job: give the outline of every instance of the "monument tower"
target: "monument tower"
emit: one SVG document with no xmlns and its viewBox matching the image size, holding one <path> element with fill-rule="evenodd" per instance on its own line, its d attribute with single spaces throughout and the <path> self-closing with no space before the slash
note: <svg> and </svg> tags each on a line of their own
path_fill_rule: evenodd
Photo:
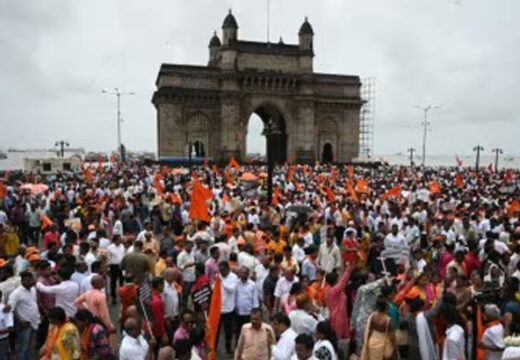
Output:
<svg viewBox="0 0 520 360">
<path fill-rule="evenodd" d="M 207 66 L 162 64 L 156 82 L 156 90 L 152 99 L 157 111 L 158 155 L 161 160 L 170 157 L 187 157 L 190 143 L 196 155 L 223 162 L 232 157 L 243 160 L 246 155 L 246 139 L 248 123 L 251 114 L 256 113 L 265 123 L 270 120 L 275 121 L 281 133 L 271 139 L 267 145 L 278 163 L 289 161 L 312 163 L 317 160 L 324 162 L 348 162 L 359 154 L 360 108 L 363 103 L 360 96 L 361 83 L 359 76 L 317 73 L 313 71 L 313 52 L 314 31 L 307 18 L 300 27 L 298 44 L 273 43 L 240 40 L 238 34 L 239 26 L 230 10 L 223 23 L 221 39 L 214 33 L 209 42 L 209 60 Z"/>
</svg>

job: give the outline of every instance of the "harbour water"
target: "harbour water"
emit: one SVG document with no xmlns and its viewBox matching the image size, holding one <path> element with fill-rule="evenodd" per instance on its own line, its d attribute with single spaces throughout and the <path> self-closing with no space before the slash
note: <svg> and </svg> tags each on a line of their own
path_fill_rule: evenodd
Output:
<svg viewBox="0 0 520 360">
<path fill-rule="evenodd" d="M 24 163 L 24 158 L 56 158 L 58 154 L 54 151 L 25 151 L 21 152 L 7 152 L 8 159 L 0 159 L 0 171 L 23 169 Z M 456 155 L 432 155 L 426 157 L 426 164 L 429 166 L 457 166 Z M 408 156 L 404 154 L 394 154 L 390 155 L 374 155 L 372 159 L 379 160 L 383 160 L 392 165 L 409 165 L 410 161 Z M 499 164 L 499 168 L 505 168 L 520 169 L 520 156 L 512 156 L 504 155 L 500 157 Z M 474 166 L 475 162 L 475 155 L 458 155 L 459 159 L 463 161 L 464 166 Z M 486 167 L 490 164 L 494 164 L 494 155 L 481 155 L 480 163 L 482 167 Z M 420 164 L 421 159 L 418 155 L 414 160 L 416 164 Z M 69 156 L 74 155 L 74 153 L 65 151 L 65 156 Z"/>
</svg>

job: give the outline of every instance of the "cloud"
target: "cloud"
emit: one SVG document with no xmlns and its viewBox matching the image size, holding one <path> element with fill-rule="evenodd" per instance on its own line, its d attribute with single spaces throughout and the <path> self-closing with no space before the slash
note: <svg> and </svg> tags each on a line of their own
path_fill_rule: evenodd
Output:
<svg viewBox="0 0 520 360">
<path fill-rule="evenodd" d="M 232 7 L 238 21 L 240 39 L 266 40 L 266 0 L 204 0 L 182 1 L 160 0 L 144 3 L 138 0 L 92 0 L 87 2 L 26 0 L 21 2 L 3 0 L 0 5 L 0 123 L 4 140 L 2 146 L 31 147 L 48 146 L 63 137 L 75 145 L 97 150 L 110 150 L 116 146 L 115 99 L 101 95 L 101 88 L 117 87 L 137 93 L 122 99 L 123 139 L 129 149 L 156 150 L 156 113 L 150 101 L 159 67 L 162 62 L 206 64 L 208 54 L 207 43 L 214 30 L 219 31 L 228 8 Z M 439 0 L 271 0 L 270 39 L 277 40 L 281 35 L 286 43 L 296 43 L 298 30 L 305 15 L 309 17 L 315 31 L 315 71 L 375 76 L 377 83 L 376 116 L 374 140 L 376 153 L 403 152 L 409 145 L 420 146 L 422 134 L 420 125 L 421 115 L 414 105 L 438 104 L 442 108 L 431 113 L 432 130 L 428 138 L 428 150 L 437 153 L 471 153 L 471 144 L 499 144 L 508 153 L 519 152 L 515 135 L 520 128 L 519 107 L 516 91 L 520 78 L 520 27 L 516 14 L 520 13 L 520 1 L 503 0 L 498 5 L 485 0 L 459 1 Z M 258 150 L 263 146 L 262 137 L 257 137 L 247 141 Z"/>
</svg>

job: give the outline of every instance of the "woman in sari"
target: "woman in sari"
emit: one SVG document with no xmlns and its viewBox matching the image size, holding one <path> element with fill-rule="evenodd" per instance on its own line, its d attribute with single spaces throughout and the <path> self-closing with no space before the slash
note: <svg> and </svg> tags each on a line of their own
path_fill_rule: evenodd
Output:
<svg viewBox="0 0 520 360">
<path fill-rule="evenodd" d="M 85 309 L 77 310 L 75 317 L 75 321 L 81 333 L 81 343 L 82 353 L 81 360 L 102 360 L 115 359 L 115 355 L 110 345 L 110 343 L 106 329 L 100 320 L 94 317 L 92 313 Z"/>
<path fill-rule="evenodd" d="M 376 305 L 376 309 L 369 318 L 365 330 L 364 343 L 361 356 L 361 360 L 380 360 L 392 358 L 396 350 L 396 342 L 394 330 L 392 324 L 392 319 L 387 315 L 388 311 L 388 303 L 386 297 L 380 296 L 377 300 Z"/>
<path fill-rule="evenodd" d="M 81 358 L 81 348 L 78 330 L 74 324 L 67 321 L 65 311 L 59 307 L 54 307 L 49 310 L 48 318 L 50 325 L 48 335 L 44 345 L 40 351 L 40 360 L 77 360 Z"/>
</svg>

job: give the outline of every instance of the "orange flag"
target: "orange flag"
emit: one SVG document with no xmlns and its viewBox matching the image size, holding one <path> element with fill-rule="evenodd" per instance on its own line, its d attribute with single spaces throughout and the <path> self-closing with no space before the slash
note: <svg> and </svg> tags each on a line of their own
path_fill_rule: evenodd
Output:
<svg viewBox="0 0 520 360">
<path fill-rule="evenodd" d="M 272 198 L 272 204 L 273 206 L 277 206 L 279 202 L 279 198 L 281 194 L 281 191 L 279 187 L 277 186 L 275 189 L 274 194 Z"/>
<path fill-rule="evenodd" d="M 441 193 L 441 188 L 438 183 L 434 180 L 429 184 L 429 189 L 432 194 L 436 194 Z"/>
<path fill-rule="evenodd" d="M 103 157 L 100 155 L 98 155 L 98 170 L 99 172 L 103 172 Z"/>
<path fill-rule="evenodd" d="M 154 185 L 157 191 L 157 194 L 161 196 L 163 193 L 164 188 L 161 182 L 162 176 L 160 173 L 156 173 L 154 177 Z"/>
<path fill-rule="evenodd" d="M 174 204 L 182 204 L 182 198 L 176 193 L 174 193 L 170 195 L 171 202 Z"/>
<path fill-rule="evenodd" d="M 484 333 L 484 328 L 482 318 L 482 314 L 481 305 L 477 305 L 476 318 L 477 340 L 477 342 L 481 341 Z M 485 360 L 485 350 L 478 346 L 477 346 L 475 359 L 480 360 Z"/>
<path fill-rule="evenodd" d="M 217 346 L 216 341 L 221 312 L 221 305 L 222 301 L 221 294 L 221 281 L 220 276 L 217 276 L 215 282 L 213 292 L 211 298 L 210 306 L 207 320 L 206 343 L 209 349 L 209 352 L 207 356 L 207 360 L 217 360 L 216 348 Z"/>
<path fill-rule="evenodd" d="M 367 195 L 370 191 L 369 187 L 368 189 L 368 184 L 366 180 L 359 178 L 356 182 L 356 191 L 359 193 L 367 193 Z"/>
<path fill-rule="evenodd" d="M 335 196 L 333 192 L 330 187 L 326 187 L 326 193 L 327 201 L 330 202 L 334 202 L 335 200 Z"/>
<path fill-rule="evenodd" d="M 390 197 L 395 197 L 397 198 L 401 196 L 401 187 L 398 185 L 395 186 L 386 192 L 381 196 L 381 199 L 384 200 L 388 199 Z"/>
<path fill-rule="evenodd" d="M 509 183 L 513 181 L 513 174 L 511 169 L 508 169 L 506 172 L 504 179 L 507 183 Z"/>
<path fill-rule="evenodd" d="M 206 201 L 210 199 L 213 195 L 212 191 L 199 183 L 198 181 L 194 180 L 191 194 L 190 201 L 189 217 L 193 219 L 200 220 L 204 221 L 209 223 L 211 219 Z"/>
<path fill-rule="evenodd" d="M 223 173 L 224 178 L 227 184 L 228 183 L 233 184 L 233 180 L 232 178 L 226 170 L 224 170 Z"/>
<path fill-rule="evenodd" d="M 513 217 L 516 212 L 520 212 L 520 202 L 516 199 L 512 201 L 508 207 L 508 215 L 509 217 Z"/>
<path fill-rule="evenodd" d="M 42 221 L 41 230 L 44 230 L 53 223 L 51 219 L 46 215 L 43 215 L 42 217 Z"/>
<path fill-rule="evenodd" d="M 228 166 L 234 167 L 237 171 L 240 170 L 240 164 L 233 158 L 235 157 L 232 157 L 229 162 Z"/>
<path fill-rule="evenodd" d="M 290 182 L 293 180 L 294 170 L 295 169 L 291 166 L 289 166 L 287 173 L 287 181 Z"/>
<path fill-rule="evenodd" d="M 458 187 L 461 188 L 465 187 L 464 186 L 463 180 L 461 175 L 459 174 L 457 174 L 455 178 L 454 184 Z"/>
<path fill-rule="evenodd" d="M 354 170 L 352 165 L 349 165 L 348 168 L 348 179 L 352 179 L 353 178 Z"/>
<path fill-rule="evenodd" d="M 3 182 L 4 181 L 0 181 L 0 200 L 6 199 L 5 198 L 7 194 L 7 188 Z"/>
<path fill-rule="evenodd" d="M 346 185 L 347 189 L 347 191 L 353 199 L 355 202 L 359 202 L 359 199 L 353 186 L 352 185 L 352 180 L 348 180 Z"/>
</svg>

